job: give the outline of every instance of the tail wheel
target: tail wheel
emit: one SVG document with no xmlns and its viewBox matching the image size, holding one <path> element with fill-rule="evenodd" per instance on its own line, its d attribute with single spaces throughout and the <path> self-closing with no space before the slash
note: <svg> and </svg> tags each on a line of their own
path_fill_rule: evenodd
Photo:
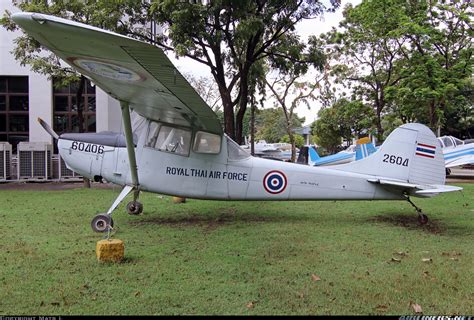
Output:
<svg viewBox="0 0 474 320">
<path fill-rule="evenodd" d="M 427 215 L 423 214 L 420 214 L 418 218 L 420 224 L 423 225 L 427 224 L 429 220 Z"/>
<path fill-rule="evenodd" d="M 138 215 L 142 213 L 143 211 L 143 206 L 141 202 L 133 200 L 135 201 L 130 201 L 127 205 L 127 210 L 128 214 L 133 215 Z"/>
<path fill-rule="evenodd" d="M 94 232 L 101 233 L 107 232 L 109 228 L 112 228 L 114 224 L 112 217 L 106 214 L 100 214 L 95 216 L 91 222 L 91 226 Z"/>
</svg>

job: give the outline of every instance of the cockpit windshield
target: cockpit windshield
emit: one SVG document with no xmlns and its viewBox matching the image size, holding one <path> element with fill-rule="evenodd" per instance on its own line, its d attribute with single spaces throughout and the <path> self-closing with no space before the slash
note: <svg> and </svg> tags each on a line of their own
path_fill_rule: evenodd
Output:
<svg viewBox="0 0 474 320">
<path fill-rule="evenodd" d="M 135 137 L 140 137 L 141 135 L 147 127 L 147 119 L 141 116 L 137 113 L 133 111 L 132 110 L 130 117 L 131 117 L 131 121 L 132 131 Z"/>
</svg>

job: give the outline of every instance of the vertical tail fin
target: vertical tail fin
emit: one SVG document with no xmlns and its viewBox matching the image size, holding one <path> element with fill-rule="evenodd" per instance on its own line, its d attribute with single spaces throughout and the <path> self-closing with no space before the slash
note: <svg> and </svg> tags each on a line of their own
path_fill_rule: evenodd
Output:
<svg viewBox="0 0 474 320">
<path fill-rule="evenodd" d="M 445 181 L 445 166 L 443 153 L 433 132 L 427 127 L 421 124 L 413 123 L 409 123 L 401 126 L 394 130 L 376 152 L 372 156 L 351 163 L 333 167 L 333 169 L 399 180 L 415 184 L 433 184 L 442 185 Z"/>
<path fill-rule="evenodd" d="M 358 140 L 357 139 L 355 151 L 356 152 L 356 156 L 355 161 L 360 160 L 367 157 L 373 153 L 377 150 L 368 137 L 365 137 Z"/>
<path fill-rule="evenodd" d="M 314 165 L 316 161 L 320 159 L 320 157 L 316 150 L 315 146 L 309 146 L 308 148 L 309 158 L 308 162 L 310 165 Z"/>
</svg>

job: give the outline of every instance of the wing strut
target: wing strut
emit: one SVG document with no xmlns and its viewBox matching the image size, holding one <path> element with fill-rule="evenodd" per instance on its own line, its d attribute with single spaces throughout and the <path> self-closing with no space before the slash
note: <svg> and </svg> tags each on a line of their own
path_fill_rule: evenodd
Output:
<svg viewBox="0 0 474 320">
<path fill-rule="evenodd" d="M 139 183 L 138 179 L 136 158 L 135 154 L 135 150 L 133 140 L 133 135 L 131 125 L 130 112 L 128 103 L 122 101 L 120 102 L 122 113 L 122 117 L 124 125 L 124 130 L 126 141 L 128 155 L 131 175 L 132 183 L 136 191 L 140 190 L 139 189 Z"/>
</svg>

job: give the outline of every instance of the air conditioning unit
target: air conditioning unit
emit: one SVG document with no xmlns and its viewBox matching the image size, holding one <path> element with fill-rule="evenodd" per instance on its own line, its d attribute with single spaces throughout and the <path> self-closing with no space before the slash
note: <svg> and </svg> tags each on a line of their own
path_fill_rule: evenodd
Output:
<svg viewBox="0 0 474 320">
<path fill-rule="evenodd" d="M 18 180 L 49 180 L 52 176 L 52 161 L 53 147 L 51 144 L 43 142 L 20 142 L 17 149 L 18 157 Z"/>
<path fill-rule="evenodd" d="M 10 143 L 6 142 L 0 142 L 0 181 L 6 181 L 6 180 L 11 178 L 11 165 L 12 147 Z"/>
<path fill-rule="evenodd" d="M 82 179 L 82 176 L 75 172 L 67 168 L 67 167 L 64 161 L 61 157 L 62 156 L 58 155 L 59 160 L 58 162 L 59 176 L 59 180 L 62 181 L 69 181 L 76 180 L 78 181 Z"/>
</svg>

